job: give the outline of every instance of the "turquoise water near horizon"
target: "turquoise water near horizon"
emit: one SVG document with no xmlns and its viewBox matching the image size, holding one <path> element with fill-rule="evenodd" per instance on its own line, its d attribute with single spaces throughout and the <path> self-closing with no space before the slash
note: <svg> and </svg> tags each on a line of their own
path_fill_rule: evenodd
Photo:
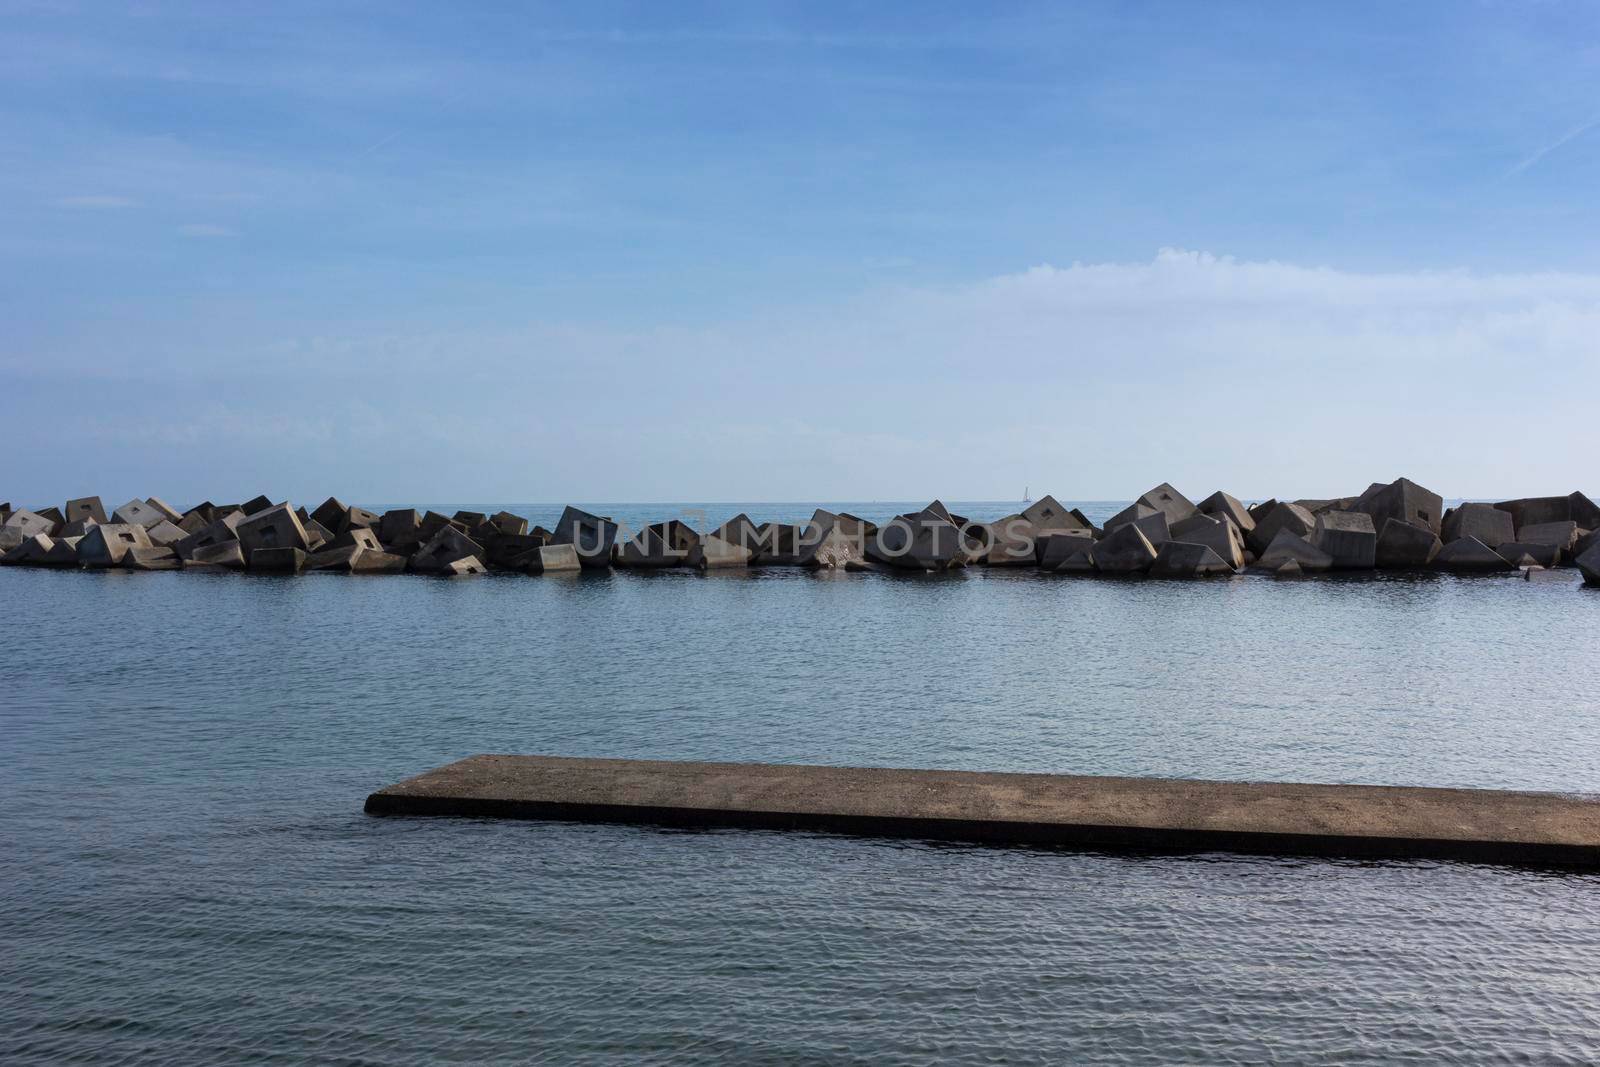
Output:
<svg viewBox="0 0 1600 1067">
<path fill-rule="evenodd" d="M 821 835 L 365 817 L 360 804 L 369 790 L 477 751 L 1503 787 L 1600 793 L 1600 596 L 1577 585 L 1437 574 L 1117 582 L 982 569 L 939 575 L 671 572 L 469 579 L 4 570 L 0 590 L 12 618 L 0 670 L 0 1028 L 7 1062 L 562 1062 L 1185 1063 L 1594 1062 L 1600 1058 L 1600 876 L 1471 865 L 1092 853 L 859 840 Z M 663 505 L 607 505 L 606 514 L 659 521 Z M 782 521 L 809 506 L 719 505 Z M 871 518 L 922 506 L 835 504 Z"/>
</svg>

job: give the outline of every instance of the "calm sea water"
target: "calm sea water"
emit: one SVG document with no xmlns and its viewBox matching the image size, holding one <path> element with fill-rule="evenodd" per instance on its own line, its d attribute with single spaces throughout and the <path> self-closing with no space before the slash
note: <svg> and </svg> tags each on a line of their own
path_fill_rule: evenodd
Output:
<svg viewBox="0 0 1600 1067">
<path fill-rule="evenodd" d="M 1568 585 L 1443 576 L 1123 583 L 977 570 L 945 576 L 641 573 L 533 579 L 84 573 L 0 569 L 8 625 L 0 668 L 0 1052 L 4 1062 L 628 1062 L 1593 1063 L 1600 1059 L 1600 877 L 1484 866 L 1118 855 L 760 833 L 363 817 L 367 791 L 477 751 L 1600 790 L 1600 595 Z M 757 518 L 802 518 L 811 507 L 759 505 Z M 608 507 L 634 524 L 674 509 Z M 905 505 L 839 505 L 877 518 Z M 1012 509 L 963 504 L 978 519 Z M 559 509 L 517 509 L 548 524 Z M 740 508 L 708 507 L 713 524 Z"/>
</svg>

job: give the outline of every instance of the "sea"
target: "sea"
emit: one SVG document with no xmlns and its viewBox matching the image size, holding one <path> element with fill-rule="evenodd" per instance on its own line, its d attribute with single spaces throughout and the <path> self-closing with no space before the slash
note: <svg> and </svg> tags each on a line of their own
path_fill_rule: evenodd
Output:
<svg viewBox="0 0 1600 1067">
<path fill-rule="evenodd" d="M 1487 865 L 1005 848 L 794 833 L 364 816 L 365 795 L 410 775 L 480 752 L 1530 789 L 1600 794 L 1600 591 L 1503 575 L 1368 574 L 1300 579 L 1098 580 L 995 568 L 922 576 L 769 570 L 476 577 L 79 572 L 0 568 L 0 1063 L 1117 1064 L 1600 1063 L 1600 875 Z M 589 504 L 632 525 L 688 515 L 800 521 L 819 504 Z M 924 502 L 836 502 L 819 505 L 880 520 Z M 550 527 L 560 507 L 465 504 L 440 509 L 512 510 Z M 986 520 L 1017 510 L 1015 502 L 951 502 L 952 511 Z M 1081 503 L 1098 520 L 1124 504 Z"/>
</svg>

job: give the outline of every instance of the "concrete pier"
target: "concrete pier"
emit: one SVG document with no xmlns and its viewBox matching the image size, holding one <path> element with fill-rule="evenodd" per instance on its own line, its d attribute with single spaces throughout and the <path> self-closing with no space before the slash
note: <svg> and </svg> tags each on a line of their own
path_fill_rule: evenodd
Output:
<svg viewBox="0 0 1600 1067">
<path fill-rule="evenodd" d="M 480 755 L 461 760 L 370 794 L 364 810 L 373 815 L 440 815 L 806 830 L 1009 844 L 1054 845 L 1094 848 L 1432 858 L 1600 869 L 1600 797 L 1528 792 L 1379 786 L 1233 782 L 928 770 Z"/>
</svg>

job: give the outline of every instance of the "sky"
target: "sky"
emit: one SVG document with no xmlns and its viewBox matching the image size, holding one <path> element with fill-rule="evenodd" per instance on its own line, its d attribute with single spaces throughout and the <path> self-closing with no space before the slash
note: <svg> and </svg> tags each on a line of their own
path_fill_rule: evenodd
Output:
<svg viewBox="0 0 1600 1067">
<path fill-rule="evenodd" d="M 956 500 L 1126 499 L 1167 480 L 1197 499 L 1221 487 L 1244 497 L 1340 496 L 1404 474 L 1451 498 L 1600 491 L 1600 6 L 1592 3 L 1208 3 L 77 4 L 0 2 L 0 489 L 0 500 L 43 505 L 82 495 L 365 502 Z"/>
</svg>

